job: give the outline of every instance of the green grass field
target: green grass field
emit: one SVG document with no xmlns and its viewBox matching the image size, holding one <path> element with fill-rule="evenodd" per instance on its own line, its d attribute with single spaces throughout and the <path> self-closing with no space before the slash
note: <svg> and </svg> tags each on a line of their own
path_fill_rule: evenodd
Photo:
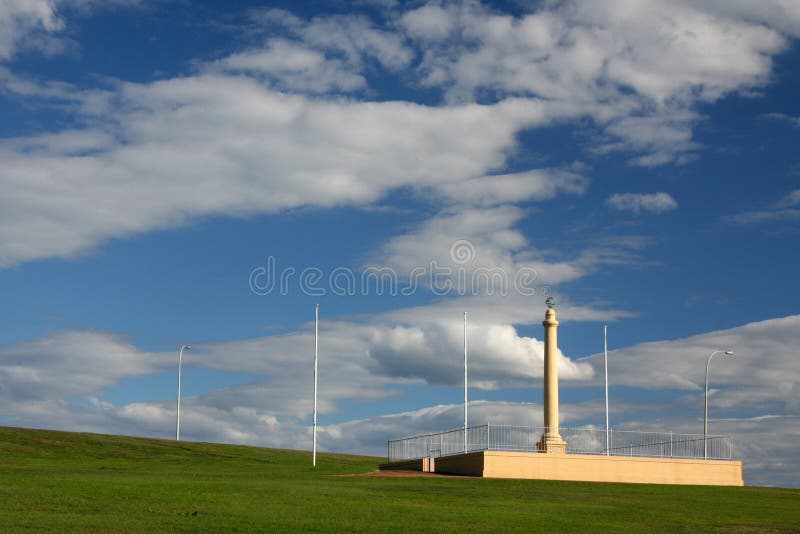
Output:
<svg viewBox="0 0 800 534">
<path fill-rule="evenodd" d="M 336 476 L 374 471 L 381 458 L 328 454 L 319 455 L 317 469 L 311 468 L 309 452 L 223 445 L 0 427 L 0 530 L 5 531 L 215 531 L 310 532 L 323 531 L 370 532 L 390 531 L 527 532 L 597 531 L 686 532 L 800 532 L 800 490 L 750 487 L 732 488 L 580 483 L 459 478 L 400 478 Z"/>
</svg>

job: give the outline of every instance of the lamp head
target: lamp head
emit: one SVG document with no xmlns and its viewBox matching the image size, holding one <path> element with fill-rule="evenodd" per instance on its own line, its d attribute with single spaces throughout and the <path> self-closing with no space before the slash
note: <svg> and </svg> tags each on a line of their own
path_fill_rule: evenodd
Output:
<svg viewBox="0 0 800 534">
<path fill-rule="evenodd" d="M 734 353 L 732 350 L 727 350 L 723 353 L 726 355 L 727 355 L 731 356 L 735 354 Z"/>
<path fill-rule="evenodd" d="M 183 344 L 182 349 L 190 349 L 193 347 L 190 345 L 184 345 Z"/>
</svg>

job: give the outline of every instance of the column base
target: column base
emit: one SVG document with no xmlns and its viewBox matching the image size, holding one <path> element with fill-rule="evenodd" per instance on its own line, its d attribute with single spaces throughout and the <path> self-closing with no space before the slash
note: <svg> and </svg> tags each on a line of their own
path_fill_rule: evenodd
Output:
<svg viewBox="0 0 800 534">
<path fill-rule="evenodd" d="M 558 433 L 544 433 L 537 445 L 540 452 L 552 454 L 562 454 L 566 453 L 567 444 Z"/>
</svg>

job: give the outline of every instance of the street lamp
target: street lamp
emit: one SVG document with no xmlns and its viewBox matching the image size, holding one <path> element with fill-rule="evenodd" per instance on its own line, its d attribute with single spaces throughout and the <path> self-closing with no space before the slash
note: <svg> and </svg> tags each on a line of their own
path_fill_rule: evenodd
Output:
<svg viewBox="0 0 800 534">
<path fill-rule="evenodd" d="M 707 438 L 708 416 L 708 385 L 709 369 L 712 358 L 719 353 L 724 353 L 724 355 L 731 356 L 735 354 L 732 350 L 716 350 L 710 354 L 707 361 L 705 383 L 705 392 L 704 415 L 704 459 L 707 459 Z"/>
<path fill-rule="evenodd" d="M 185 349 L 189 349 L 193 348 L 189 345 L 182 345 L 179 354 L 178 381 L 177 404 L 176 429 L 176 441 L 180 441 L 180 414 L 181 392 L 181 380 L 182 360 L 182 356 Z"/>
</svg>

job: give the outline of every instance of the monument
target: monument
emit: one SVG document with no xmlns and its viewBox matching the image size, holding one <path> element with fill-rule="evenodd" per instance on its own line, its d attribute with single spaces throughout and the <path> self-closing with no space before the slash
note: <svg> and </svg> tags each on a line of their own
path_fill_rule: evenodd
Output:
<svg viewBox="0 0 800 534">
<path fill-rule="evenodd" d="M 543 376 L 544 382 L 544 423 L 546 430 L 537 446 L 540 452 L 562 454 L 566 452 L 567 445 L 559 433 L 558 368 L 557 328 L 559 323 L 556 319 L 555 306 L 555 300 L 552 296 L 546 300 L 547 309 L 543 323 L 544 329 L 544 372 Z"/>
<path fill-rule="evenodd" d="M 548 297 L 544 322 L 544 362 L 543 387 L 544 431 L 540 434 L 531 427 L 531 435 L 518 442 L 513 441 L 512 437 L 521 433 L 522 427 L 488 424 L 388 441 L 388 462 L 379 467 L 385 470 L 410 470 L 481 477 L 665 484 L 689 484 L 743 486 L 742 462 L 728 458 L 710 459 L 691 455 L 673 454 L 673 440 L 656 443 L 633 444 L 625 447 L 568 453 L 567 444 L 559 432 L 558 348 L 555 299 Z M 651 454 L 642 454 L 638 450 L 645 450 Z"/>
</svg>

